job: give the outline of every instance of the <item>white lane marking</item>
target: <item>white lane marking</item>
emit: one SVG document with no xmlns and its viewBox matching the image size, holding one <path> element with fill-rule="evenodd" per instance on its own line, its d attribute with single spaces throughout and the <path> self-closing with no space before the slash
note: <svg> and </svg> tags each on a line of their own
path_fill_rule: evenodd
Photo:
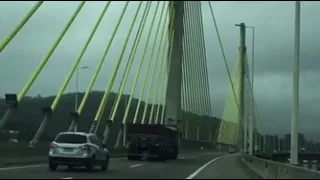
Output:
<svg viewBox="0 0 320 180">
<path fill-rule="evenodd" d="M 222 156 L 215 158 L 211 160 L 199 168 L 186 178 L 187 179 L 192 179 L 201 172 L 201 171 L 212 163 L 216 161 L 222 157 L 223 157 L 225 156 Z"/>
<path fill-rule="evenodd" d="M 20 166 L 14 166 L 10 167 L 0 168 L 0 171 L 14 170 L 21 169 L 33 168 L 37 168 L 47 166 L 47 164 L 37 164 L 39 165 L 34 165 Z"/>
<path fill-rule="evenodd" d="M 64 177 L 66 178 L 61 178 L 64 179 L 73 179 L 73 177 Z"/>
<path fill-rule="evenodd" d="M 141 164 L 134 164 L 136 165 L 131 165 L 130 168 L 133 168 L 138 167 L 143 165 Z"/>
</svg>

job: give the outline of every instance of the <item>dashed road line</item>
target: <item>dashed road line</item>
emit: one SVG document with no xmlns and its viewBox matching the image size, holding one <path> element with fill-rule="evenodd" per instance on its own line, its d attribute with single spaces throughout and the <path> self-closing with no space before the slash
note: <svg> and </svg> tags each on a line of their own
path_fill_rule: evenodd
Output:
<svg viewBox="0 0 320 180">
<path fill-rule="evenodd" d="M 131 165 L 130 168 L 133 168 L 142 166 L 142 164 L 134 164 L 136 165 Z"/>
</svg>

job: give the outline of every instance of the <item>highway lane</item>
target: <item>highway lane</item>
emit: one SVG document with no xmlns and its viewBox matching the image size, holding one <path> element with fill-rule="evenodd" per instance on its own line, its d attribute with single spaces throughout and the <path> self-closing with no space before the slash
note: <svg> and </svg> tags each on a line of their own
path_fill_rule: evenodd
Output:
<svg viewBox="0 0 320 180">
<path fill-rule="evenodd" d="M 204 165 L 205 166 L 200 167 L 201 172 L 197 174 L 192 174 L 188 179 L 190 178 L 195 179 L 263 179 L 258 175 L 256 174 L 252 171 L 242 162 L 240 158 L 240 154 L 234 154 L 232 155 L 224 156 L 216 158 L 217 159 L 212 160 L 212 162 Z"/>
<path fill-rule="evenodd" d="M 156 179 L 186 179 L 205 164 L 218 157 L 225 155 L 225 153 L 207 153 L 185 154 L 180 155 L 178 160 L 173 160 L 162 162 L 138 161 L 129 161 L 125 158 L 115 158 L 110 161 L 109 170 L 105 172 L 98 169 L 92 173 L 85 172 L 85 169 L 77 169 L 69 171 L 64 168 L 59 169 L 57 172 L 53 172 L 48 169 L 47 165 L 37 166 L 28 168 L 16 169 L 9 168 L 5 169 L 0 169 L 0 179 L 4 178 L 17 179 L 25 178 L 30 180 L 31 178 L 38 179 L 42 178 L 49 179 L 88 179 L 86 178 L 95 179 L 145 179 L 149 178 Z M 247 169 L 241 169 L 240 161 L 236 160 L 236 156 L 232 155 L 233 156 L 221 157 L 222 161 L 218 160 L 214 161 L 192 178 L 216 178 L 228 176 L 233 173 L 239 174 L 238 178 L 243 178 L 250 177 L 246 175 Z M 240 170 L 236 167 L 236 166 L 240 166 Z"/>
</svg>

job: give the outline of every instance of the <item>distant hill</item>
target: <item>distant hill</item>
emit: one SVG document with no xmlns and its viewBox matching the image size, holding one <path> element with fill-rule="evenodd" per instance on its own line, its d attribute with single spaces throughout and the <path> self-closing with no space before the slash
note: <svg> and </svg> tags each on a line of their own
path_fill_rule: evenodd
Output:
<svg viewBox="0 0 320 180">
<path fill-rule="evenodd" d="M 44 107 L 50 106 L 56 96 L 44 97 L 39 96 L 35 97 L 26 97 L 22 103 L 19 106 L 18 110 L 7 123 L 4 129 L 9 130 L 19 130 L 19 139 L 23 141 L 27 141 L 31 140 L 43 119 L 44 115 L 41 110 Z M 57 108 L 42 135 L 40 141 L 52 140 L 57 133 L 61 131 L 66 131 L 71 123 L 71 119 L 69 115 L 71 111 L 74 111 L 75 107 L 75 93 L 69 93 L 62 96 Z M 94 91 L 90 95 L 80 118 L 78 126 L 78 131 L 88 131 L 93 121 L 104 92 Z M 102 127 L 104 127 L 105 121 L 108 118 L 117 94 L 111 93 L 108 99 L 103 119 L 101 122 Z M 115 119 L 123 118 L 126 102 L 130 95 L 122 95 L 122 96 Z M 137 99 L 133 99 L 129 113 L 128 120 L 133 118 L 138 101 Z M 4 99 L 0 99 L 0 116 L 2 117 L 7 109 L 7 106 Z M 143 101 L 140 106 L 138 117 L 139 121 L 142 117 L 143 110 L 146 104 Z M 84 93 L 79 93 L 79 105 L 84 95 Z M 149 104 L 146 118 L 147 117 L 148 119 L 151 107 Z M 99 132 L 103 131 L 103 129 L 99 127 Z M 162 110 L 162 106 L 160 106 L 160 110 Z"/>
</svg>

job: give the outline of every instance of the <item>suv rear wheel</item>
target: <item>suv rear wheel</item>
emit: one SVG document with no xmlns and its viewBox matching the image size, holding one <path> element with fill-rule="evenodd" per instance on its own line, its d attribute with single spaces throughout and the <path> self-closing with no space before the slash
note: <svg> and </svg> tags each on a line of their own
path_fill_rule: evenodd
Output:
<svg viewBox="0 0 320 180">
<path fill-rule="evenodd" d="M 86 169 L 88 172 L 92 172 L 94 169 L 94 158 L 93 158 L 89 160 L 88 160 L 86 164 Z"/>
<path fill-rule="evenodd" d="M 57 164 L 54 164 L 50 162 L 49 165 L 49 169 L 53 171 L 56 171 L 58 166 Z"/>
<path fill-rule="evenodd" d="M 105 161 L 103 165 L 101 165 L 101 169 L 104 171 L 108 170 L 109 160 L 109 156 L 107 156 Z"/>
</svg>

